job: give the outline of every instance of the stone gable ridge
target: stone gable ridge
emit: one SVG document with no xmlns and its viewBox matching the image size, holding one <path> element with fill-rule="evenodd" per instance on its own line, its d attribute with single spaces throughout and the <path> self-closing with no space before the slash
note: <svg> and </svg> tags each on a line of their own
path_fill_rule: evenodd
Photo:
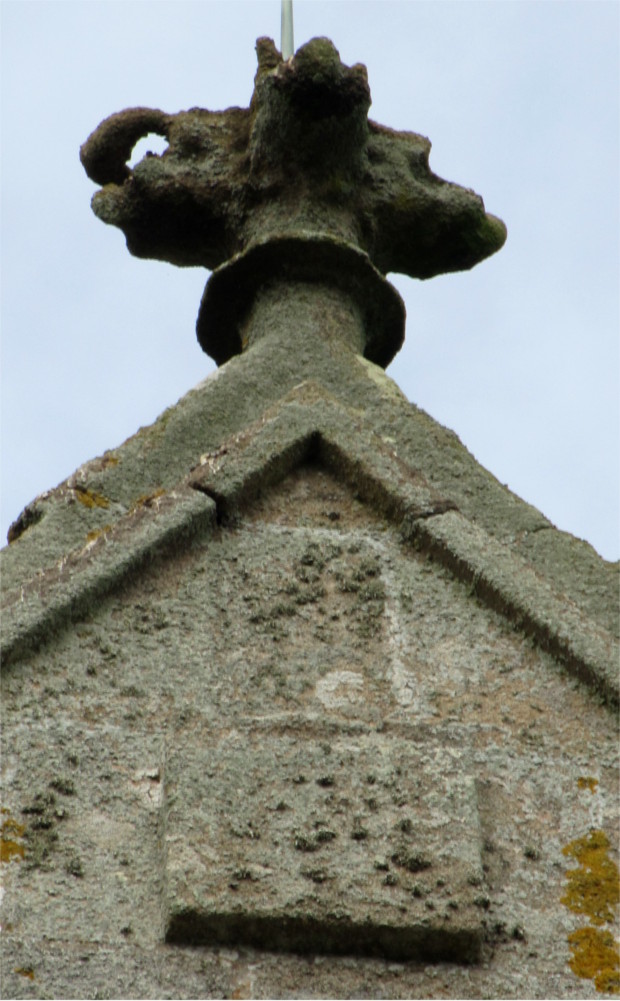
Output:
<svg viewBox="0 0 620 1001">
<path fill-rule="evenodd" d="M 404 546 L 416 548 L 449 570 L 479 601 L 508 620 L 518 630 L 611 704 L 618 704 L 618 678 L 613 666 L 620 658 L 615 638 L 521 555 L 466 516 L 452 497 L 437 491 L 420 470 L 400 456 L 397 441 L 375 433 L 362 410 L 345 406 L 314 381 L 300 383 L 252 423 L 201 456 L 189 473 L 170 488 L 145 497 L 110 525 L 91 532 L 83 544 L 70 550 L 55 564 L 5 595 L 2 658 L 5 665 L 29 653 L 91 611 L 100 600 L 140 574 L 146 568 L 186 548 L 196 536 L 204 536 L 231 522 L 256 498 L 308 462 L 326 470 L 380 517 L 396 527 Z M 99 495 L 84 488 L 96 509 Z"/>
</svg>

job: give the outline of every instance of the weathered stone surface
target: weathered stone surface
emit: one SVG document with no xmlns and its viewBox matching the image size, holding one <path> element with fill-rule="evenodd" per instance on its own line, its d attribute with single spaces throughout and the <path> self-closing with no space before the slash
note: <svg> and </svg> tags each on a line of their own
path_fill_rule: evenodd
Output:
<svg viewBox="0 0 620 1001">
<path fill-rule="evenodd" d="M 301 47 L 291 61 L 283 62 L 270 40 L 258 40 L 259 68 L 250 108 L 213 113 L 198 108 L 172 115 L 153 109 L 133 108 L 112 116 L 100 125 L 81 148 L 81 159 L 90 177 L 105 187 L 94 196 L 93 207 L 99 218 L 124 230 L 130 251 L 138 256 L 159 258 L 180 265 L 201 265 L 213 269 L 237 252 L 269 236 L 301 233 L 330 234 L 364 249 L 382 272 L 400 271 L 423 279 L 442 272 L 469 268 L 502 247 L 507 232 L 501 221 L 485 213 L 482 200 L 470 190 L 441 180 L 428 168 L 429 140 L 415 134 L 394 132 L 366 120 L 370 97 L 364 66 L 345 67 L 330 40 L 318 38 Z M 131 170 L 126 164 L 134 144 L 150 131 L 166 136 L 170 147 L 160 156 L 149 155 Z"/>
<path fill-rule="evenodd" d="M 405 308 L 399 295 L 370 262 L 369 258 L 352 245 L 331 236 L 300 235 L 272 237 L 267 241 L 256 244 L 216 270 L 206 286 L 197 320 L 197 337 L 203 349 L 220 364 L 280 329 L 289 331 L 290 350 L 296 352 L 301 341 L 319 336 L 348 346 L 355 352 L 386 368 L 404 342 Z"/>
<path fill-rule="evenodd" d="M 260 491 L 278 482 L 301 462 L 320 460 L 375 509 L 400 528 L 401 536 L 445 564 L 456 576 L 473 587 L 477 595 L 558 658 L 569 670 L 593 686 L 610 702 L 618 703 L 617 644 L 612 636 L 566 602 L 566 597 L 539 580 L 520 558 L 482 533 L 454 510 L 453 502 L 436 494 L 418 471 L 407 467 L 381 438 L 364 431 L 358 417 L 343 410 L 314 384 L 303 384 L 279 406 L 265 413 L 260 421 L 213 453 L 204 453 L 195 472 L 165 498 L 163 493 L 128 513 L 116 526 L 94 534 L 85 547 L 43 578 L 33 580 L 6 600 L 14 612 L 2 647 L 5 660 L 22 655 L 51 631 L 64 628 L 87 610 L 89 606 L 150 560 L 157 560 L 184 540 L 213 529 L 214 519 L 229 518 Z M 216 509 L 193 495 L 192 487 L 216 502 Z"/>
<path fill-rule="evenodd" d="M 420 278 L 470 268 L 502 247 L 507 234 L 503 222 L 485 212 L 482 200 L 470 190 L 441 180 L 429 168 L 430 142 L 418 135 L 394 132 L 367 121 L 370 96 L 364 66 L 344 67 L 331 41 L 319 37 L 305 45 L 285 63 L 269 39 L 258 40 L 259 67 L 250 108 L 213 113 L 198 109 L 173 115 L 144 108 L 129 109 L 105 120 L 83 145 L 80 156 L 90 178 L 105 185 L 93 198 L 93 209 L 102 220 L 124 230 L 129 250 L 137 256 L 218 269 L 206 288 L 198 321 L 198 340 L 219 365 L 252 343 L 242 332 L 258 288 L 276 280 L 331 281 L 350 292 L 354 286 L 363 316 L 361 354 L 386 367 L 403 342 L 404 310 L 399 297 L 381 277 L 392 270 Z M 169 146 L 161 156 L 149 155 L 131 170 L 126 164 L 135 141 L 152 130 L 168 138 Z M 303 304 L 298 302 L 297 317 L 304 316 Z"/>
<path fill-rule="evenodd" d="M 228 439 L 242 432 L 303 380 L 312 379 L 353 413 L 358 413 L 377 436 L 387 439 L 403 461 L 420 472 L 437 493 L 453 502 L 464 516 L 516 553 L 522 553 L 534 571 L 617 638 L 620 632 L 618 601 L 620 563 L 606 564 L 588 544 L 556 530 L 539 511 L 520 500 L 475 461 L 455 436 L 401 396 L 393 384 L 377 367 L 351 356 L 349 349 L 319 338 L 297 345 L 296 354 L 291 353 L 288 333 L 274 331 L 270 339 L 258 342 L 250 353 L 237 356 L 161 416 L 155 424 L 139 432 L 115 450 L 85 465 L 64 483 L 32 503 L 38 517 L 0 554 L 3 590 L 8 593 L 63 560 L 70 551 L 83 549 L 92 534 L 114 524 L 150 497 L 173 490 L 204 453 L 218 451 Z M 108 507 L 87 506 L 78 499 L 74 485 L 79 485 L 106 500 Z"/>
<path fill-rule="evenodd" d="M 568 935 L 584 921 L 562 904 L 570 862 L 561 849 L 592 829 L 615 831 L 618 754 L 614 718 L 581 684 L 567 681 L 550 656 L 525 643 L 501 615 L 488 609 L 442 565 L 404 545 L 387 521 L 377 517 L 346 487 L 318 468 L 301 466 L 273 489 L 259 490 L 225 529 L 192 538 L 110 594 L 80 624 L 3 673 L 3 775 L 9 815 L 24 826 L 47 814 L 28 813 L 37 792 L 53 793 L 66 815 L 50 819 L 57 836 L 42 868 L 32 871 L 27 839 L 23 858 L 5 864 L 4 993 L 16 997 L 67 996 L 78 982 L 83 996 L 178 997 L 336 997 L 349 995 L 375 997 L 600 997 L 593 983 L 571 972 Z M 255 734 L 256 763 L 264 762 L 274 728 L 315 738 L 328 725 L 332 745 L 369 735 L 374 747 L 403 740 L 403 758 L 414 752 L 402 737 L 427 729 L 429 748 L 444 739 L 467 744 L 477 792 L 484 881 L 477 910 L 485 933 L 479 962 L 470 965 L 311 955 L 306 959 L 240 947 L 164 945 L 166 900 L 164 843 L 166 762 L 163 733 L 173 775 L 175 755 L 196 773 L 217 733 Z M 314 786 L 315 797 L 330 792 L 330 786 Z M 244 880 L 240 891 L 254 892 L 253 880 Z M 199 818 L 210 809 L 204 799 L 197 807 Z M 292 754 L 304 751 L 301 736 Z"/>
<path fill-rule="evenodd" d="M 402 310 L 379 272 L 395 267 L 420 277 L 473 264 L 500 246 L 506 233 L 475 196 L 430 174 L 427 141 L 367 123 L 369 95 L 363 67 L 344 68 L 331 42 L 314 40 L 285 65 L 271 42 L 262 40 L 252 106 L 218 114 L 197 110 L 171 116 L 138 108 L 104 122 L 83 151 L 88 170 L 105 187 L 95 198 L 96 211 L 125 230 L 132 252 L 211 267 L 238 254 L 215 275 L 199 321 L 209 347 L 231 361 L 154 424 L 34 502 L 12 528 L 10 548 L 2 553 L 7 629 L 2 681 L 4 799 L 0 827 L 4 882 L 3 989 L 14 996 L 173 997 L 591 997 L 620 988 L 614 953 L 618 750 L 612 703 L 618 619 L 616 572 L 497 484 L 450 434 L 409 405 L 368 357 L 386 365 L 402 337 Z M 123 160 L 145 127 L 167 134 L 170 149 L 130 170 Z"/>
<path fill-rule="evenodd" d="M 455 512 L 446 512 L 443 516 L 435 518 L 429 526 L 416 523 L 412 526 L 412 536 L 418 543 L 436 552 L 448 566 L 452 567 L 462 580 L 469 580 L 475 593 L 503 614 L 527 634 L 534 637 L 541 647 L 549 650 L 573 673 L 580 677 L 600 693 L 603 698 L 616 706 L 620 700 L 619 677 L 620 650 L 612 635 L 585 618 L 562 596 L 556 595 L 521 561 L 483 536 Z"/>
<path fill-rule="evenodd" d="M 42 579 L 36 578 L 26 583 L 4 601 L 4 610 L 8 620 L 3 630 L 1 650 L 5 667 L 12 659 L 22 657 L 83 617 L 109 593 L 142 571 L 145 566 L 167 556 L 197 534 L 204 534 L 214 525 L 216 513 L 214 502 L 186 487 L 166 495 L 163 490 L 142 498 L 130 510 L 111 538 L 112 528 L 109 524 L 89 533 L 80 549 L 68 555 Z"/>
<path fill-rule="evenodd" d="M 482 848 L 472 765 L 465 732 L 402 731 L 386 735 L 355 727 L 330 729 L 287 720 L 281 727 L 266 727 L 259 718 L 238 729 L 208 732 L 172 747 L 166 768 L 166 852 L 167 940 L 180 943 L 253 944 L 277 950 L 383 955 L 396 959 L 456 959 L 467 962 L 479 959 L 483 938 L 483 913 L 489 902 L 483 891 Z M 362 677 L 342 671 L 339 680 L 325 686 L 325 702 L 338 686 Z"/>
<path fill-rule="evenodd" d="M 82 713 L 59 711 L 53 720 L 31 704 L 20 719 L 11 712 L 13 699 L 9 698 L 4 723 L 2 758 L 3 782 L 3 821 L 12 817 L 19 826 L 17 836 L 25 854 L 4 867 L 6 893 L 2 908 L 2 927 L 17 939 L 34 936 L 52 941 L 99 944 L 138 940 L 147 948 L 161 940 L 161 816 L 164 752 L 162 735 L 146 732 L 144 727 L 128 727 L 121 717 L 117 726 L 99 722 L 92 701 Z M 42 704 L 54 701 L 55 692 L 51 686 L 43 693 Z M 77 681 L 69 674 L 66 679 L 68 688 Z"/>
</svg>

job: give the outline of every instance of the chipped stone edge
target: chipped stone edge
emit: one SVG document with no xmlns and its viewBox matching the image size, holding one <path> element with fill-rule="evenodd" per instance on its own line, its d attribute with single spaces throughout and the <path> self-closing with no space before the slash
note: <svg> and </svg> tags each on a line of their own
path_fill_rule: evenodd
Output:
<svg viewBox="0 0 620 1001">
<path fill-rule="evenodd" d="M 620 703 L 619 678 L 614 666 L 620 662 L 619 646 L 610 634 L 581 611 L 570 599 L 555 590 L 525 561 L 457 511 L 455 504 L 432 489 L 421 474 L 398 457 L 396 450 L 369 428 L 362 415 L 345 407 L 314 383 L 305 381 L 253 424 L 212 452 L 200 457 L 200 463 L 156 509 L 126 516 L 87 552 L 72 553 L 59 568 L 52 568 L 8 598 L 3 629 L 2 653 L 4 665 L 22 656 L 84 614 L 99 600 L 154 558 L 160 558 L 218 522 L 232 520 L 260 491 L 272 487 L 303 462 L 313 460 L 324 466 L 380 515 L 399 528 L 404 543 L 418 548 L 442 564 L 484 604 L 505 618 L 612 705 Z"/>
</svg>

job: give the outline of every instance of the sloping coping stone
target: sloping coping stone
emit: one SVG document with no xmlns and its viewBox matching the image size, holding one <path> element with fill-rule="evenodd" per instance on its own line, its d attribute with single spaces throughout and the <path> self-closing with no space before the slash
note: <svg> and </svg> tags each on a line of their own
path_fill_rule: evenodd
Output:
<svg viewBox="0 0 620 1001">
<path fill-rule="evenodd" d="M 160 497 L 153 508 L 139 508 L 120 519 L 114 527 L 101 532 L 96 539 L 86 540 L 83 547 L 70 553 L 60 562 L 20 588 L 6 594 L 2 609 L 2 639 L 0 654 L 3 668 L 50 640 L 61 631 L 90 613 L 102 599 L 116 590 L 150 564 L 187 545 L 194 536 L 215 524 L 216 510 L 214 502 L 207 497 L 181 485 L 178 489 Z"/>
<path fill-rule="evenodd" d="M 557 592 L 520 556 L 463 516 L 449 498 L 442 497 L 429 485 L 422 473 L 401 460 L 392 444 L 369 429 L 361 413 L 345 408 L 314 383 L 303 383 L 251 427 L 216 452 L 203 457 L 192 481 L 216 501 L 220 517 L 233 517 L 238 508 L 250 502 L 255 493 L 280 481 L 296 465 L 311 458 L 328 468 L 336 478 L 347 483 L 356 494 L 379 514 L 400 527 L 402 540 L 433 556 L 469 587 L 483 603 L 506 618 L 611 704 L 620 702 L 620 647 L 612 635 L 580 610 L 566 595 Z"/>
<path fill-rule="evenodd" d="M 167 758 L 165 788 L 165 917 L 167 942 L 220 945 L 244 943 L 273 950 L 373 955 L 402 960 L 417 958 L 474 962 L 479 958 L 488 901 L 482 889 L 481 838 L 472 765 L 464 728 L 452 728 L 449 734 L 420 728 L 394 733 L 289 719 L 278 725 L 252 720 L 231 729 L 196 734 L 172 747 Z"/>
<path fill-rule="evenodd" d="M 130 513 L 103 535 L 5 599 L 2 652 L 5 665 L 87 612 L 95 600 L 110 592 L 146 564 L 188 544 L 194 536 L 232 518 L 260 492 L 280 482 L 294 467 L 311 460 L 322 464 L 380 515 L 399 527 L 404 542 L 429 553 L 469 586 L 478 599 L 506 618 L 613 705 L 620 701 L 618 642 L 567 598 L 550 587 L 523 559 L 460 514 L 451 499 L 439 496 L 420 472 L 401 461 L 393 446 L 370 429 L 361 412 L 344 407 L 313 382 L 302 383 L 249 427 L 203 457 L 186 478 L 153 508 Z"/>
</svg>

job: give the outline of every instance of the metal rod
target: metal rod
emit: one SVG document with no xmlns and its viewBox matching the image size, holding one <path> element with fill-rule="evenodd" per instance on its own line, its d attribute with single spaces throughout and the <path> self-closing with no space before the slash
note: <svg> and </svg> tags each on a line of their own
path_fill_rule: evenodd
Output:
<svg viewBox="0 0 620 1001">
<path fill-rule="evenodd" d="M 293 30 L 293 17 L 292 0 L 282 0 L 281 5 L 281 51 L 284 60 L 288 60 L 294 53 Z"/>
</svg>

